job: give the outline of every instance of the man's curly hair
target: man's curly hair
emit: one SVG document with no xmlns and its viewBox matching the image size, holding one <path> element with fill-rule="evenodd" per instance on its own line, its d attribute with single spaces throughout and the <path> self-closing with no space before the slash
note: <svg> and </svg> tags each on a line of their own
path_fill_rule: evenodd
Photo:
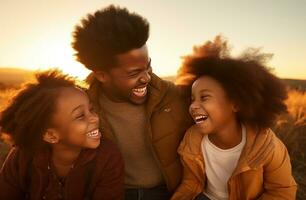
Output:
<svg viewBox="0 0 306 200">
<path fill-rule="evenodd" d="M 116 64 L 116 55 L 121 54 L 133 49 L 142 47 L 146 42 L 149 36 L 149 24 L 147 20 L 135 13 L 130 13 L 126 8 L 122 8 L 111 5 L 103 9 L 97 11 L 93 14 L 90 14 L 81 20 L 81 24 L 76 26 L 73 35 L 72 47 L 76 50 L 76 59 L 83 64 L 87 68 L 91 70 L 108 70 Z"/>
<path fill-rule="evenodd" d="M 75 87 L 75 81 L 73 78 L 63 74 L 57 70 L 50 70 L 36 74 L 37 83 L 29 83 L 22 89 L 17 94 L 11 101 L 9 105 L 1 112 L 0 123 L 1 131 L 7 134 L 12 138 L 14 145 L 28 152 L 33 153 L 42 147 L 44 142 L 42 138 L 45 131 L 51 124 L 51 120 L 56 108 L 56 101 L 62 87 Z"/>
<path fill-rule="evenodd" d="M 225 91 L 230 100 L 237 104 L 238 108 L 237 116 L 240 121 L 256 127 L 262 129 L 271 127 L 274 123 L 278 115 L 287 111 L 284 101 L 287 97 L 287 93 L 285 85 L 281 80 L 271 73 L 269 69 L 263 64 L 272 54 L 260 54 L 259 50 L 252 48 L 243 53 L 239 58 L 231 58 L 227 42 L 221 36 L 217 36 L 213 42 L 209 41 L 202 46 L 194 47 L 193 54 L 184 57 L 183 63 L 178 72 L 177 79 L 177 84 L 187 87 L 189 92 L 194 81 L 203 76 L 208 76 L 219 82 Z"/>
</svg>

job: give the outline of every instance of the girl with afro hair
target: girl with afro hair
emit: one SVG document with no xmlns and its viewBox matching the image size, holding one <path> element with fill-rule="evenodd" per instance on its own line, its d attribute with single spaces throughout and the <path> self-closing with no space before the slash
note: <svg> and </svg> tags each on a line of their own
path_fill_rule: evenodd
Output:
<svg viewBox="0 0 306 200">
<path fill-rule="evenodd" d="M 243 57 L 234 59 L 230 57 L 226 42 L 219 36 L 212 42 L 208 42 L 199 47 L 195 47 L 192 55 L 186 56 L 179 73 L 178 83 L 184 85 L 191 89 L 191 103 L 189 109 L 190 114 L 194 120 L 194 125 L 188 129 L 178 150 L 184 169 L 182 181 L 171 200 L 181 200 L 204 199 L 221 200 L 278 199 L 295 199 L 297 186 L 291 172 L 290 159 L 286 147 L 276 136 L 270 128 L 274 123 L 278 115 L 287 111 L 284 102 L 286 95 L 286 90 L 280 79 L 273 75 L 262 62 L 266 60 L 266 55 L 261 54 L 255 49 L 250 49 Z"/>
</svg>

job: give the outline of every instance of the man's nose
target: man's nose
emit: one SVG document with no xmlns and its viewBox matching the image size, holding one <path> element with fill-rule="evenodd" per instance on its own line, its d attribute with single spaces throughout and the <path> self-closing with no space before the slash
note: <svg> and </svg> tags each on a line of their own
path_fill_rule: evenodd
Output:
<svg viewBox="0 0 306 200">
<path fill-rule="evenodd" d="M 151 81 L 151 75 L 149 71 L 147 69 L 142 75 L 140 78 L 141 83 L 147 83 Z"/>
</svg>

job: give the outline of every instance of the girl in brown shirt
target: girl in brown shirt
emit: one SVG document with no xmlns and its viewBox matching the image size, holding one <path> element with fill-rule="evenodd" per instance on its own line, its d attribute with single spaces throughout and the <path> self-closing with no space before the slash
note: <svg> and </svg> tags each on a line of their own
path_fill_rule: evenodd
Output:
<svg viewBox="0 0 306 200">
<path fill-rule="evenodd" d="M 99 129 L 99 120 L 97 115 L 93 110 L 87 95 L 84 91 L 76 86 L 73 79 L 54 70 L 45 72 L 37 75 L 37 83 L 28 85 L 15 96 L 10 104 L 1 114 L 0 124 L 2 131 L 10 135 L 14 143 L 14 147 L 9 154 L 0 172 L 0 199 L 99 199 L 116 200 L 123 199 L 123 162 L 119 151 L 111 141 L 102 138 Z"/>
</svg>

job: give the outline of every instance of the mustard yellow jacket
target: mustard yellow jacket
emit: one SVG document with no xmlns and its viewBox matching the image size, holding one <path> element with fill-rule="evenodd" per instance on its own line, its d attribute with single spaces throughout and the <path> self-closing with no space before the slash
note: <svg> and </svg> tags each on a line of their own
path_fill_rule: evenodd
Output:
<svg viewBox="0 0 306 200">
<path fill-rule="evenodd" d="M 291 173 L 291 168 L 290 159 L 286 148 L 270 129 L 265 130 L 257 133 L 249 127 L 247 127 L 247 132 L 246 143 L 240 157 L 236 168 L 228 181 L 229 200 L 241 200 L 258 199 L 262 200 L 267 199 L 271 200 L 276 199 L 295 199 L 297 187 L 296 183 Z M 186 132 L 185 136 L 178 149 L 184 169 L 183 179 L 180 185 L 177 189 L 171 200 L 193 200 L 197 195 L 205 190 L 206 179 L 204 158 L 201 149 L 201 143 L 203 135 L 197 131 L 195 125 Z"/>
</svg>

